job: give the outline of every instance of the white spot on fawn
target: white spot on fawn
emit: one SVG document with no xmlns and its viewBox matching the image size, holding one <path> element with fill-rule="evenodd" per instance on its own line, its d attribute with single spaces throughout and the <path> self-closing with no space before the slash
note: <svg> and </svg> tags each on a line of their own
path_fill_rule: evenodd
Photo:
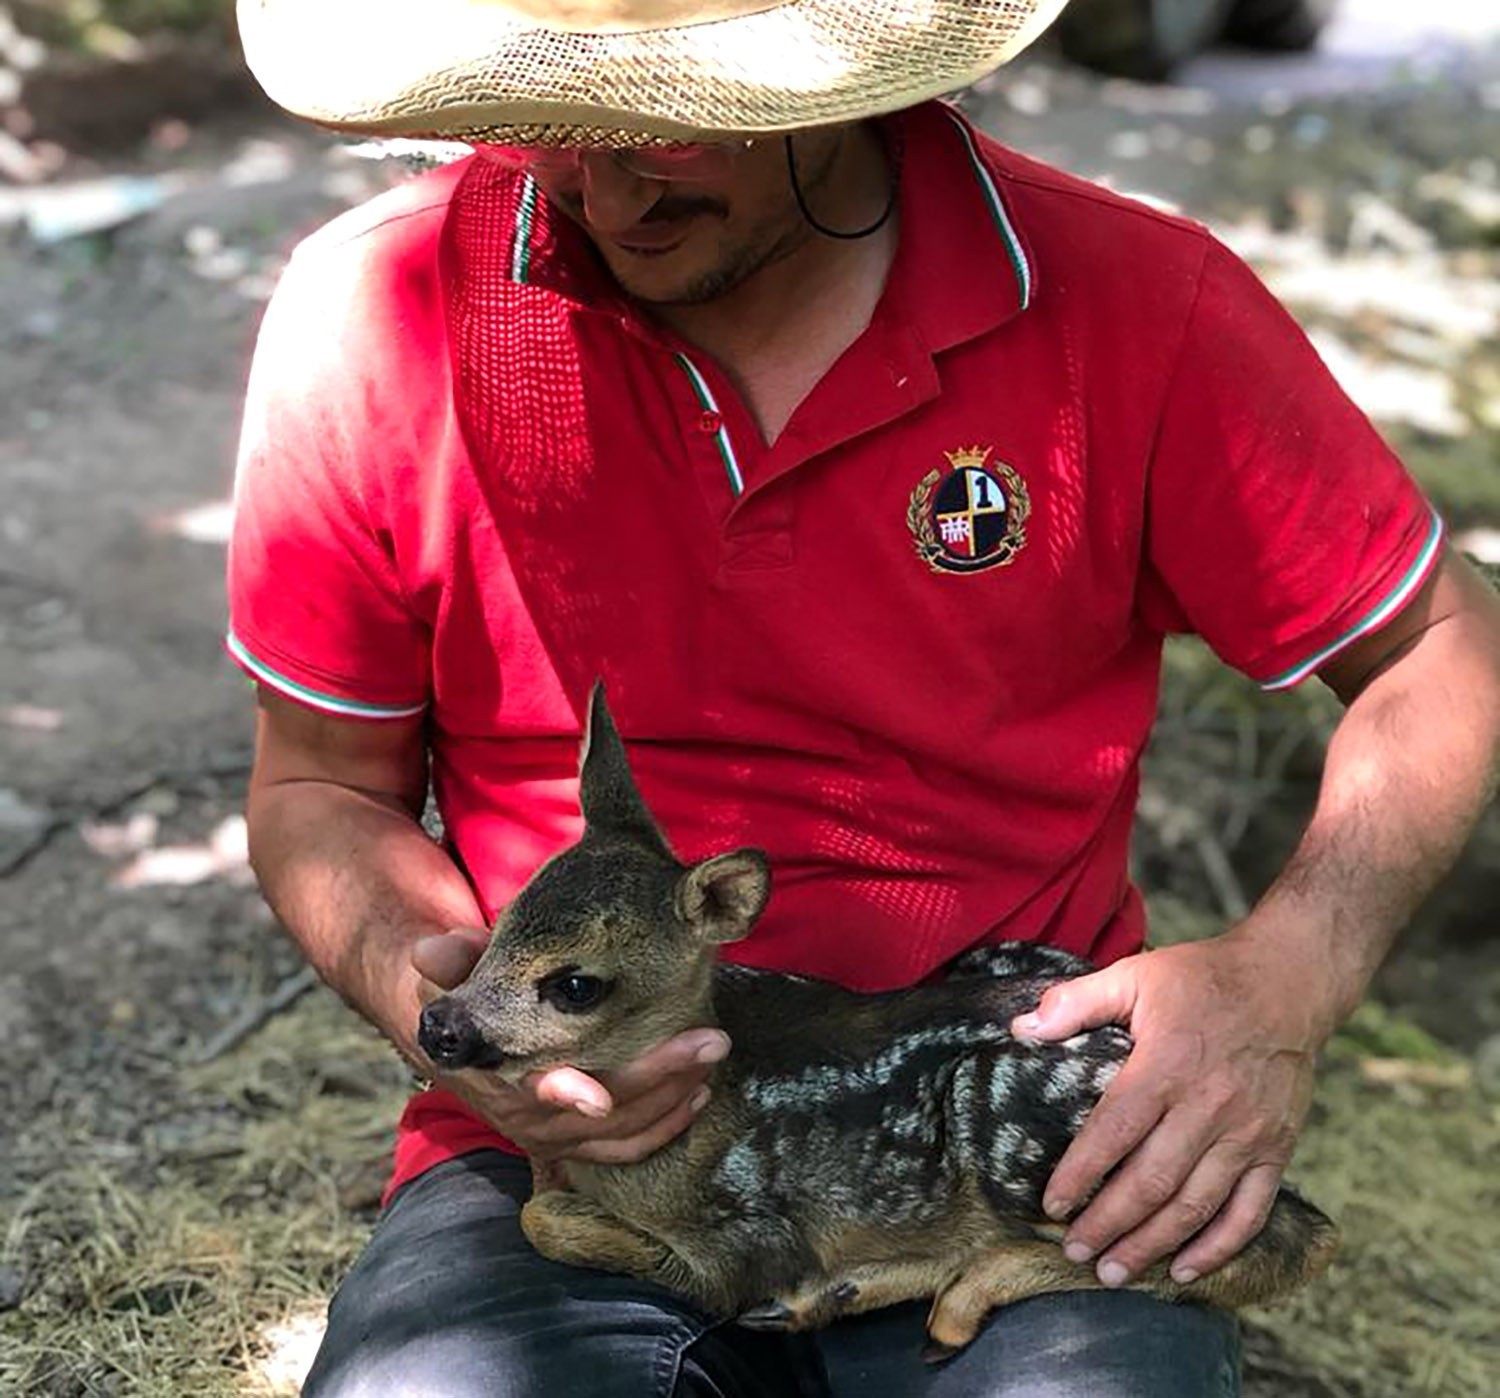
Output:
<svg viewBox="0 0 1500 1398">
<path fill-rule="evenodd" d="M 1044 1089 L 1044 1096 L 1049 1102 L 1060 1103 L 1076 1095 L 1089 1076 L 1090 1066 L 1087 1061 L 1080 1057 L 1065 1060 L 1054 1065 L 1047 1074 Z"/>
</svg>

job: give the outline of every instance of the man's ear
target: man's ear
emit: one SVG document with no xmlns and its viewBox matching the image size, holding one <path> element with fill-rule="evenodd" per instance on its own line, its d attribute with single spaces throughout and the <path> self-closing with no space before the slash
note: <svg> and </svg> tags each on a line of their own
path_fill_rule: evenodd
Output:
<svg viewBox="0 0 1500 1398">
<path fill-rule="evenodd" d="M 603 682 L 596 681 L 591 691 L 589 716 L 585 735 L 580 775 L 580 805 L 587 825 L 591 830 L 629 836 L 667 852 L 667 845 L 638 790 L 631 773 L 624 745 L 607 705 Z"/>
<path fill-rule="evenodd" d="M 721 943 L 735 941 L 747 935 L 766 906 L 770 892 L 770 873 L 768 860 L 760 850 L 741 849 L 703 861 L 691 868 L 679 880 L 674 899 L 676 913 L 693 933 L 706 942 Z"/>
</svg>

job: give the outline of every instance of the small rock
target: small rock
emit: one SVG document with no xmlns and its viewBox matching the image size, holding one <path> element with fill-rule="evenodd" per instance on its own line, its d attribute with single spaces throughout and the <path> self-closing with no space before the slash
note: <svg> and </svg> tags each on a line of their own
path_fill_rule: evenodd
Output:
<svg viewBox="0 0 1500 1398">
<path fill-rule="evenodd" d="M 147 849 L 155 842 L 159 827 L 158 816 L 146 811 L 136 811 L 127 820 L 119 822 L 83 822 L 79 828 L 83 840 L 96 854 L 106 858 L 125 857 Z"/>
<path fill-rule="evenodd" d="M 62 320 L 58 311 L 52 308 L 43 308 L 29 313 L 23 318 L 22 325 L 23 332 L 29 337 L 36 340 L 53 340 L 58 334 L 62 325 Z"/>
<path fill-rule="evenodd" d="M 1293 138 L 1299 145 L 1308 146 L 1319 144 L 1327 137 L 1330 127 L 1327 118 L 1317 113 L 1307 113 L 1297 118 L 1293 125 L 1292 134 Z"/>
<path fill-rule="evenodd" d="M 22 800 L 18 793 L 10 788 L 0 787 L 0 830 L 28 833 L 36 831 L 47 825 L 50 819 L 49 813 Z"/>
<path fill-rule="evenodd" d="M 1500 564 L 1500 530 L 1483 526 L 1467 529 L 1457 534 L 1453 540 L 1459 550 L 1482 564 Z"/>
<path fill-rule="evenodd" d="M 35 183 L 44 178 L 47 172 L 43 163 L 20 141 L 8 132 L 0 130 L 0 173 L 13 182 L 21 184 Z M 0 79 L 0 96 L 3 96 L 5 83 Z"/>
<path fill-rule="evenodd" d="M 1269 152 L 1275 144 L 1275 131 L 1269 126 L 1262 124 L 1256 124 L 1246 128 L 1242 138 L 1246 149 L 1255 154 L 1263 154 Z"/>
<path fill-rule="evenodd" d="M 24 1277 L 14 1269 L 0 1266 L 0 1313 L 16 1309 L 20 1304 L 26 1292 Z"/>
<path fill-rule="evenodd" d="M 106 232 L 154 210 L 182 184 L 181 177 L 113 175 L 97 179 L 45 186 L 15 196 L 33 240 L 43 246 L 51 246 L 78 238 Z"/>
<path fill-rule="evenodd" d="M 166 785 L 160 785 L 152 788 L 137 799 L 132 805 L 132 813 L 146 814 L 160 818 L 168 818 L 180 811 L 181 799 L 175 789 Z"/>
<path fill-rule="evenodd" d="M 1495 1034 L 1484 1040 L 1475 1051 L 1473 1062 L 1473 1073 L 1476 1084 L 1488 1095 L 1500 1098 L 1500 1034 Z"/>
<path fill-rule="evenodd" d="M 1134 130 L 1119 131 L 1108 139 L 1108 147 L 1110 154 L 1119 159 L 1131 160 L 1142 159 L 1151 153 L 1151 140 L 1146 132 Z"/>
</svg>

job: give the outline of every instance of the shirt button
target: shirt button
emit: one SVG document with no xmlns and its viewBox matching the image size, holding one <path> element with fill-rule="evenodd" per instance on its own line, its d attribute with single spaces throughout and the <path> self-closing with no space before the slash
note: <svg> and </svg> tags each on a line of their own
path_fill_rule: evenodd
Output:
<svg viewBox="0 0 1500 1398">
<path fill-rule="evenodd" d="M 711 411 L 702 412 L 698 421 L 698 430 L 705 435 L 715 434 L 721 430 L 723 423 L 721 414 Z"/>
</svg>

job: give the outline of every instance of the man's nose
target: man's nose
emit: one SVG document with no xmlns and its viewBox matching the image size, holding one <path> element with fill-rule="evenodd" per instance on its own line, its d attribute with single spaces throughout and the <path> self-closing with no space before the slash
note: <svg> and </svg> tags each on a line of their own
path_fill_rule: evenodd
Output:
<svg viewBox="0 0 1500 1398">
<path fill-rule="evenodd" d="M 643 179 L 624 168 L 607 152 L 591 152 L 581 156 L 581 194 L 586 221 L 592 229 L 606 235 L 623 232 L 635 226 L 660 198 L 663 191 L 660 182 Z"/>
<path fill-rule="evenodd" d="M 484 1046 L 481 1031 L 466 1009 L 451 997 L 443 997 L 425 1006 L 420 1017 L 418 1043 L 423 1052 L 436 1064 L 443 1068 L 458 1069 L 471 1065 L 479 1056 Z"/>
</svg>

